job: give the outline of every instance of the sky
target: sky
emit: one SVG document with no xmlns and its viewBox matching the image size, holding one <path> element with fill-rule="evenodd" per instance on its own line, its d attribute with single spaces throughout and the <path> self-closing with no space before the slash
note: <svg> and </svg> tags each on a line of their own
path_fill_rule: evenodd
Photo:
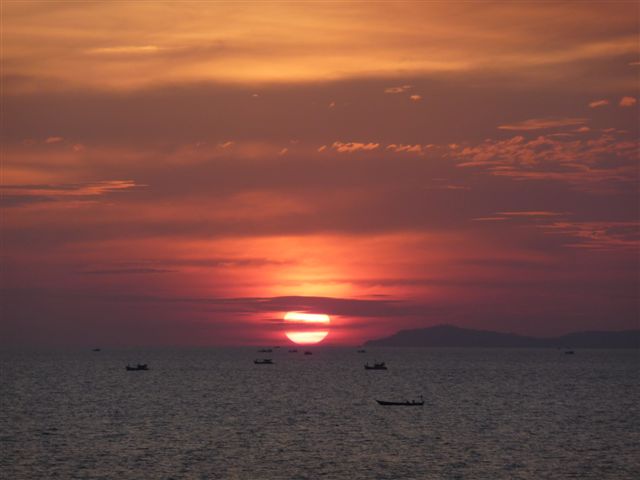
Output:
<svg viewBox="0 0 640 480">
<path fill-rule="evenodd" d="M 446 324 L 548 337 L 578 330 L 638 329 L 640 280 L 639 115 L 639 6 L 637 2 L 74 2 L 2 1 L 1 319 L 1 346 L 286 345 L 283 315 L 292 311 L 331 316 L 327 345 L 354 345 L 404 329 Z"/>
</svg>

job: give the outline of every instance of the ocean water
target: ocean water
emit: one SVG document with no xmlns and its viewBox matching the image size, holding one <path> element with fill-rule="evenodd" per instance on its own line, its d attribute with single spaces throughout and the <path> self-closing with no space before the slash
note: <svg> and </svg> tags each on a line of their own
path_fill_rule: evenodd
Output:
<svg viewBox="0 0 640 480">
<path fill-rule="evenodd" d="M 553 479 L 640 479 L 640 357 L 638 351 L 584 350 L 570 356 L 553 349 L 369 349 L 365 355 L 350 349 L 316 347 L 312 356 L 288 353 L 286 347 L 273 352 L 274 365 L 254 365 L 252 360 L 266 356 L 251 348 L 225 349 L 144 349 L 15 353 L 1 353 L 0 476 L 7 479 Z M 412 399 L 421 394 L 426 398 L 424 407 L 381 407 L 374 399 L 399 400 Z M 388 371 L 364 371 L 364 363 L 375 359 L 388 361 Z M 125 372 L 126 363 L 148 362 L 149 372 Z"/>
</svg>

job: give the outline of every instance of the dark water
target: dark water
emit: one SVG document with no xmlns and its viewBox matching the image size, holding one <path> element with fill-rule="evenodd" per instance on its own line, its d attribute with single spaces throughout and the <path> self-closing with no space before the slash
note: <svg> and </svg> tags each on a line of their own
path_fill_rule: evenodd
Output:
<svg viewBox="0 0 640 480">
<path fill-rule="evenodd" d="M 254 365 L 255 349 L 166 349 L 2 354 L 0 460 L 2 479 L 92 478 L 189 479 L 193 478 L 248 479 L 473 479 L 640 478 L 640 358 L 637 351 L 584 350 L 571 357 L 555 350 L 381 349 L 358 355 L 353 349 L 316 348 L 313 355 L 289 354 L 285 348 L 273 352 L 275 365 Z M 380 407 L 373 399 L 404 400 L 424 393 L 425 407 Z M 388 361 L 389 371 L 365 371 L 362 364 L 375 358 Z M 125 372 L 125 363 L 149 362 L 148 372 Z"/>
</svg>

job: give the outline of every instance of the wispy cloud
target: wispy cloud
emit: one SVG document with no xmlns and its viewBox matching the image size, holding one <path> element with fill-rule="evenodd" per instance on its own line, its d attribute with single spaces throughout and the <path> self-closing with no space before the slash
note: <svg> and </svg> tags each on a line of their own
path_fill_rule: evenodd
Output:
<svg viewBox="0 0 640 480">
<path fill-rule="evenodd" d="M 379 148 L 380 144 L 371 142 L 367 143 L 353 142 L 343 142 L 337 141 L 332 144 L 332 148 L 341 153 L 351 153 L 359 151 L 370 151 L 375 150 Z"/>
<path fill-rule="evenodd" d="M 540 226 L 543 229 L 549 234 L 559 235 L 569 237 L 571 240 L 564 245 L 573 248 L 596 250 L 620 250 L 620 249 L 637 251 L 640 247 L 640 222 L 636 221 L 620 222 L 583 222 L 560 221 Z"/>
<path fill-rule="evenodd" d="M 140 267 L 136 268 L 128 268 L 110 269 L 106 269 L 86 270 L 79 273 L 93 275 L 118 275 L 141 274 L 153 274 L 170 273 L 176 271 L 174 270 L 157 268 L 147 267 Z"/>
<path fill-rule="evenodd" d="M 619 102 L 619 106 L 624 107 L 630 107 L 636 104 L 637 103 L 637 99 L 635 97 L 625 96 L 621 98 Z"/>
<path fill-rule="evenodd" d="M 451 152 L 451 156 L 460 160 L 459 167 L 474 167 L 485 168 L 493 175 L 513 178 L 517 180 L 548 180 L 566 182 L 580 189 L 604 192 L 611 190 L 615 184 L 623 184 L 632 185 L 636 178 L 638 141 L 620 138 L 616 132 L 603 132 L 595 136 L 591 135 L 586 138 L 582 136 L 570 135 L 560 137 L 548 135 L 530 139 L 520 136 L 505 140 L 488 140 L 478 145 Z"/>
<path fill-rule="evenodd" d="M 567 214 L 562 212 L 546 211 L 506 211 L 504 212 L 497 212 L 497 214 L 502 216 L 509 217 L 528 217 L 532 218 L 547 217 L 555 217 L 565 215 Z"/>
<path fill-rule="evenodd" d="M 2 193 L 2 203 L 6 206 L 18 206 L 27 204 L 54 201 L 69 200 L 89 200 L 94 197 L 97 197 L 120 191 L 128 190 L 143 186 L 131 180 L 112 180 L 106 181 L 89 183 L 67 184 L 13 185 L 5 185 L 0 188 L 0 193 Z"/>
<path fill-rule="evenodd" d="M 602 100 L 595 100 L 589 103 L 588 106 L 591 108 L 596 108 L 603 107 L 609 105 L 610 102 L 609 101 L 605 99 L 600 99 Z"/>
<path fill-rule="evenodd" d="M 424 149 L 423 145 L 417 144 L 412 145 L 398 144 L 389 144 L 385 149 L 388 150 L 399 153 L 401 152 L 416 153 L 422 153 Z"/>
<path fill-rule="evenodd" d="M 568 127 L 584 125 L 588 120 L 585 118 L 539 118 L 537 119 L 529 119 L 524 121 L 508 124 L 498 126 L 498 129 L 502 130 L 519 131 L 530 131 Z"/>
<path fill-rule="evenodd" d="M 569 215 L 565 212 L 546 211 L 542 210 L 538 211 L 522 210 L 524 211 L 508 211 L 496 212 L 490 216 L 473 218 L 473 221 L 488 222 L 522 221 L 534 221 L 532 222 L 546 221 L 550 218 L 555 218 Z"/>
<path fill-rule="evenodd" d="M 87 50 L 87 53 L 93 54 L 106 55 L 129 54 L 151 54 L 156 53 L 161 49 L 155 45 L 123 45 L 121 46 L 116 46 L 92 48 Z"/>
<path fill-rule="evenodd" d="M 406 92 L 413 88 L 413 86 L 411 85 L 400 85 L 402 86 L 389 87 L 384 90 L 385 93 L 390 94 L 398 94 Z"/>
</svg>

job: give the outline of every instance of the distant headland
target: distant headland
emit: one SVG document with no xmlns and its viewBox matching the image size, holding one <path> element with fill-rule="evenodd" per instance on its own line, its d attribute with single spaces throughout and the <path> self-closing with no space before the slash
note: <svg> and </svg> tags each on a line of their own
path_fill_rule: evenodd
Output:
<svg viewBox="0 0 640 480">
<path fill-rule="evenodd" d="M 562 336 L 542 338 L 490 331 L 469 329 L 448 325 L 440 325 L 421 329 L 402 330 L 390 336 L 368 341 L 365 345 L 371 347 L 461 347 L 494 348 L 563 348 L 567 347 L 580 348 L 624 348 L 635 349 L 640 348 L 640 330 L 612 331 L 586 331 L 570 333 Z"/>
</svg>

